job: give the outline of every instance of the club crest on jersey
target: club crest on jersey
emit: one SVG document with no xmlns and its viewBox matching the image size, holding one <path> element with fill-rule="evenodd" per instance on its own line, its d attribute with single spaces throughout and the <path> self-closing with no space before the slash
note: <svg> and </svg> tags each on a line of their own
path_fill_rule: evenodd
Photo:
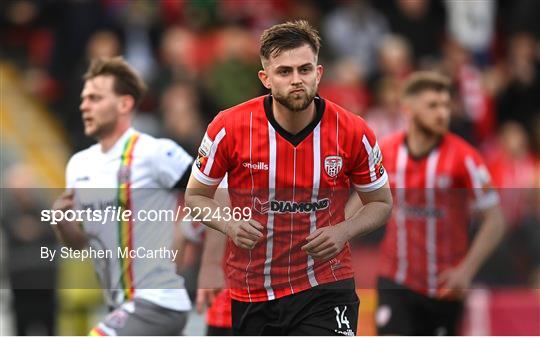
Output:
<svg viewBox="0 0 540 338">
<path fill-rule="evenodd" d="M 124 327 L 125 327 L 127 321 L 129 316 L 127 312 L 123 309 L 117 309 L 117 310 L 111 313 L 107 316 L 105 320 L 106 324 L 112 328 L 116 329 L 120 329 Z"/>
<path fill-rule="evenodd" d="M 128 166 L 121 166 L 118 172 L 118 180 L 119 184 L 128 183 L 129 183 L 131 175 L 131 168 Z"/>
<path fill-rule="evenodd" d="M 325 169 L 327 175 L 333 178 L 337 176 L 342 168 L 343 164 L 342 158 L 339 156 L 327 156 L 324 161 Z"/>
</svg>

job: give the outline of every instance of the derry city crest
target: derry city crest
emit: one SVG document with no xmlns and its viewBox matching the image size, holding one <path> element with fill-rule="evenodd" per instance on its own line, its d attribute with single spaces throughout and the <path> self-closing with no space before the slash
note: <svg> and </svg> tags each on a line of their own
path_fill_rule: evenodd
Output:
<svg viewBox="0 0 540 338">
<path fill-rule="evenodd" d="M 342 168 L 343 164 L 342 158 L 339 156 L 327 156 L 324 161 L 325 170 L 328 176 L 333 178 L 336 177 Z"/>
</svg>

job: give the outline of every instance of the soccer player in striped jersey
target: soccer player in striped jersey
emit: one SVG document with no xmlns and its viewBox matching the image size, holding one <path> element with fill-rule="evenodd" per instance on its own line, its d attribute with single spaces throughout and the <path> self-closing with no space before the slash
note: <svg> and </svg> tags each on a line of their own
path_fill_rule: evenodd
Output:
<svg viewBox="0 0 540 338">
<path fill-rule="evenodd" d="M 170 257 L 146 257 L 120 255 L 127 250 L 160 250 L 171 247 L 175 220 L 164 219 L 153 222 L 148 221 L 136 215 L 142 210 L 146 212 L 153 210 L 171 210 L 175 208 L 178 195 L 171 188 L 186 186 L 193 158 L 172 140 L 158 139 L 131 128 L 132 117 L 144 94 L 146 86 L 137 73 L 121 57 L 93 60 L 86 74 L 80 105 L 86 135 L 97 140 L 96 144 L 72 156 L 66 168 L 67 191 L 54 203 L 54 210 L 109 210 L 113 207 L 132 211 L 132 218 L 108 218 L 102 221 L 86 219 L 80 224 L 73 222 L 61 222 L 54 228 L 61 240 L 68 246 L 81 250 L 88 246 L 112 252 L 111 257 L 94 259 L 94 264 L 112 313 L 90 331 L 90 335 L 175 335 L 180 334 L 186 322 L 191 305 L 181 276 L 176 275 L 175 266 Z"/>
<path fill-rule="evenodd" d="M 378 283 L 379 305 L 375 316 L 379 334 L 404 335 L 419 335 L 460 334 L 456 330 L 463 306 L 463 299 L 477 271 L 502 238 L 505 226 L 499 205 L 497 192 L 491 187 L 490 176 L 482 159 L 476 150 L 462 139 L 448 131 L 450 119 L 451 101 L 450 81 L 440 74 L 432 72 L 419 72 L 412 75 L 403 88 L 403 110 L 408 120 L 408 129 L 381 141 L 381 149 L 385 156 L 383 163 L 392 179 L 391 183 L 394 193 L 394 211 L 383 240 Z M 469 248 L 468 228 L 470 221 L 469 209 L 474 209 L 479 213 L 481 225 L 475 239 Z"/>
<path fill-rule="evenodd" d="M 232 335 L 231 301 L 229 289 L 225 287 L 224 273 L 225 261 L 225 248 L 226 238 L 222 233 L 208 228 L 201 223 L 197 222 L 183 222 L 181 228 L 181 236 L 183 240 L 178 243 L 183 246 L 192 245 L 202 245 L 202 252 L 201 263 L 199 271 L 199 278 L 196 301 L 196 308 L 198 313 L 202 313 L 206 307 L 206 322 L 207 326 L 206 333 L 207 336 L 228 336 Z M 229 196 L 227 190 L 227 179 L 225 175 L 218 188 L 214 197 L 217 200 L 224 206 L 230 206 Z"/>
<path fill-rule="evenodd" d="M 228 236 L 227 276 L 232 299 L 232 315 L 233 333 L 252 335 L 354 335 L 357 327 L 358 301 L 355 291 L 348 239 L 369 232 L 385 223 L 391 212 L 392 198 L 388 188 L 387 175 L 381 163 L 382 156 L 374 134 L 362 118 L 315 94 L 324 69 L 317 61 L 320 42 L 319 34 L 305 20 L 274 25 L 262 34 L 260 52 L 263 69 L 258 74 L 261 81 L 271 94 L 256 98 L 219 113 L 207 128 L 186 192 L 186 203 L 191 207 L 210 208 L 213 215 L 225 214 L 224 207 L 212 199 L 218 183 L 228 173 L 228 189 L 232 208 L 251 208 L 251 218 L 229 221 L 221 217 L 212 217 L 206 224 Z M 345 206 L 351 186 L 355 188 L 364 205 L 345 222 Z"/>
</svg>

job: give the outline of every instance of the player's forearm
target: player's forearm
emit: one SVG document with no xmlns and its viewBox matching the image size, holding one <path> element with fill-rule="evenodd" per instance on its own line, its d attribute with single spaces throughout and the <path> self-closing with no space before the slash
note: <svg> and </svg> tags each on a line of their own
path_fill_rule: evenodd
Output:
<svg viewBox="0 0 540 338">
<path fill-rule="evenodd" d="M 52 227 L 60 243 L 71 248 L 76 249 L 81 249 L 87 246 L 88 241 L 86 236 L 78 224 L 74 222 L 60 222 Z"/>
<path fill-rule="evenodd" d="M 221 214 L 221 212 L 225 207 L 214 199 L 203 195 L 194 193 L 188 190 L 190 189 L 186 190 L 185 200 L 186 206 L 192 210 L 198 209 L 199 210 L 210 210 L 209 215 Z M 210 217 L 209 221 L 205 220 L 204 224 L 215 230 L 216 230 L 226 235 L 226 231 L 227 223 L 220 217 Z"/>
<path fill-rule="evenodd" d="M 344 228 L 346 232 L 348 241 L 349 240 L 357 236 L 363 236 L 373 231 L 386 224 L 391 214 L 392 207 L 392 203 L 391 199 L 386 201 L 381 201 L 371 202 L 361 206 L 359 210 L 341 224 Z"/>
<path fill-rule="evenodd" d="M 225 250 L 227 237 L 223 233 L 216 231 L 212 230 L 208 230 L 205 235 L 204 246 L 202 258 L 201 263 L 216 266 L 221 266 Z"/>
<path fill-rule="evenodd" d="M 357 236 L 361 236 L 371 232 L 386 224 L 391 214 L 393 202 L 391 191 L 388 182 L 382 187 L 376 191 L 368 192 L 358 192 L 358 196 L 352 196 L 347 203 L 345 216 L 346 220 L 340 224 L 346 232 L 347 241 Z"/>
<path fill-rule="evenodd" d="M 225 235 L 215 230 L 208 229 L 205 234 L 204 244 L 198 281 L 199 288 L 208 288 L 212 289 L 217 288 L 222 288 L 224 285 L 224 278 L 222 265 L 224 253 L 225 253 L 226 239 Z"/>
<path fill-rule="evenodd" d="M 503 214 L 499 206 L 497 205 L 485 211 L 481 227 L 474 240 L 471 247 L 462 263 L 463 266 L 472 278 L 501 241 L 506 229 L 506 225 Z"/>
<path fill-rule="evenodd" d="M 171 244 L 171 250 L 177 251 L 177 255 L 175 259 L 176 270 L 179 275 L 184 267 L 182 258 L 183 258 L 187 242 L 186 238 L 183 232 L 179 226 L 175 226 L 173 236 L 173 240 Z"/>
</svg>

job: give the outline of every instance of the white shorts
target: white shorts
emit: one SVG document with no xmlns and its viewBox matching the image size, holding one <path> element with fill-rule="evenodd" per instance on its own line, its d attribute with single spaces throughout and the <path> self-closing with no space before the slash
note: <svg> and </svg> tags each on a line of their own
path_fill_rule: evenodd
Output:
<svg viewBox="0 0 540 338">
<path fill-rule="evenodd" d="M 134 299 L 108 314 L 106 318 L 92 329 L 88 335 L 92 336 L 174 336 L 181 335 L 187 321 L 187 312 L 176 311 L 162 307 L 148 301 L 141 299 Z"/>
</svg>

